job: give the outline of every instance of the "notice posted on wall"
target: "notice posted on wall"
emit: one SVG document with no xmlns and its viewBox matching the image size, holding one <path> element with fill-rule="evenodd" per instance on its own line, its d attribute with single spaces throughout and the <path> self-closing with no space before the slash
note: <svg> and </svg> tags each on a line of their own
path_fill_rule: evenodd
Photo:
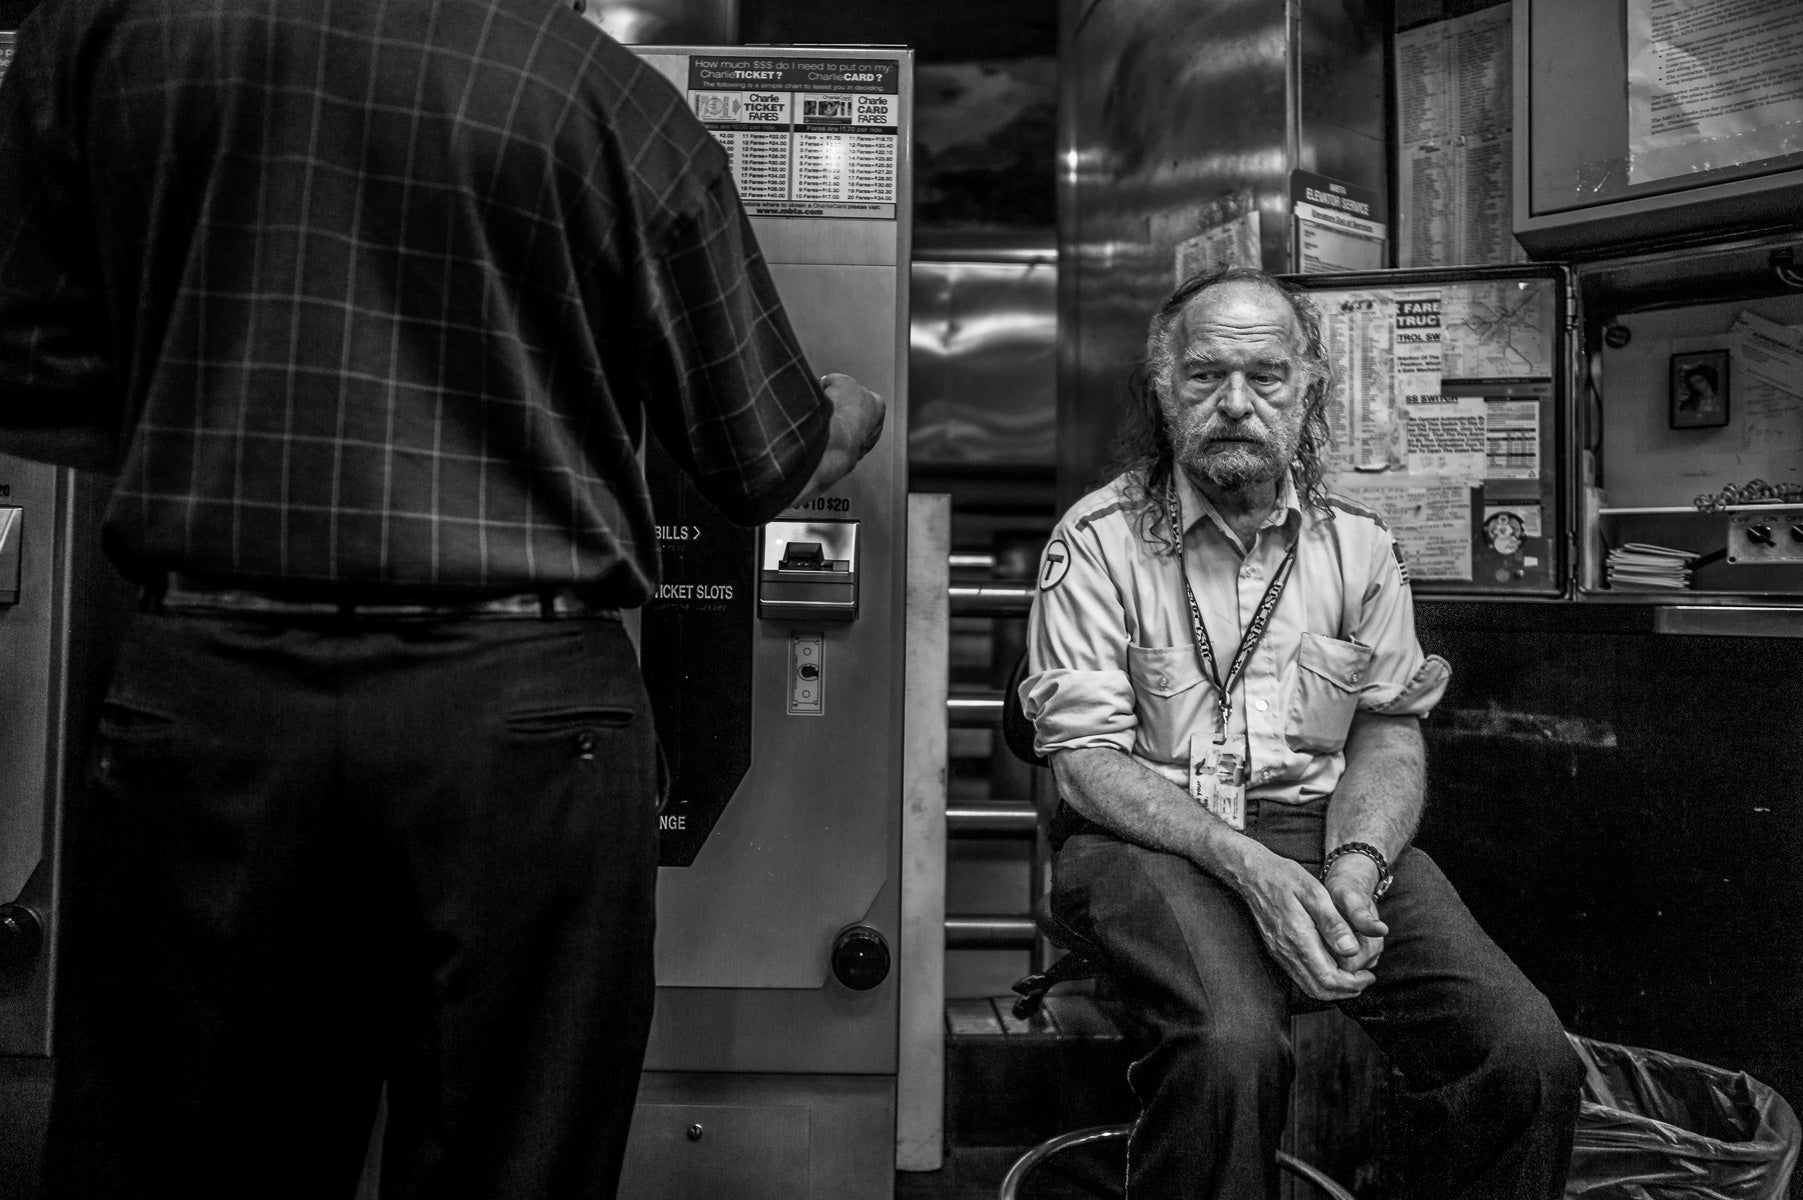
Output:
<svg viewBox="0 0 1803 1200">
<path fill-rule="evenodd" d="M 1393 296 L 1395 308 L 1392 323 L 1393 364 L 1395 390 L 1404 405 L 1418 404 L 1439 398 L 1442 377 L 1441 298 L 1438 292 L 1397 291 Z"/>
<path fill-rule="evenodd" d="M 1487 462 L 1486 402 L 1483 397 L 1436 395 L 1417 399 L 1405 408 L 1405 460 L 1407 473 L 1455 479 L 1479 484 L 1485 477 Z"/>
<path fill-rule="evenodd" d="M 1803 331 L 1768 319 L 1750 311 L 1741 311 L 1730 330 L 1730 342 L 1736 368 L 1747 378 L 1776 387 L 1803 398 Z"/>
<path fill-rule="evenodd" d="M 1794 0 L 1627 0 L 1629 181 L 1638 185 L 1701 171 L 1737 166 L 1803 151 L 1803 5 Z"/>
<path fill-rule="evenodd" d="M 1540 427 L 1541 405 L 1537 400 L 1490 399 L 1485 402 L 1486 458 L 1484 474 L 1487 479 L 1537 480 L 1540 476 Z"/>
<path fill-rule="evenodd" d="M 712 57 L 696 55 L 689 59 L 688 96 L 695 114 L 727 151 L 741 199 L 748 213 L 760 216 L 895 219 L 901 154 L 900 64 L 894 60 L 758 57 Z"/>
<path fill-rule="evenodd" d="M 1517 503 L 1513 504 L 1486 504 L 1483 510 L 1483 523 L 1493 547 L 1503 554 L 1513 554 L 1518 547 L 1499 544 L 1501 540 L 1496 531 L 1511 533 L 1517 538 L 1536 539 L 1544 537 L 1541 505 L 1534 503 Z"/>
<path fill-rule="evenodd" d="M 1410 474 L 1462 479 L 1477 482 L 1483 480 L 1486 444 L 1484 404 L 1482 398 L 1442 395 L 1442 298 L 1438 291 L 1398 291 L 1393 294 L 1394 312 L 1392 327 L 1394 394 L 1403 414 L 1404 469 Z"/>
<path fill-rule="evenodd" d="M 1740 311 L 1731 329 L 1730 342 L 1736 379 L 1732 403 L 1736 409 L 1743 451 L 1742 462 L 1763 462 L 1766 480 L 1791 484 L 1803 479 L 1803 329 L 1773 321 L 1750 311 Z"/>
<path fill-rule="evenodd" d="M 1388 227 L 1382 196 L 1377 191 L 1301 170 L 1291 172 L 1292 211 L 1295 222 L 1297 271 L 1308 274 L 1339 273 L 1380 269 L 1387 265 Z"/>
<path fill-rule="evenodd" d="M 1338 368 L 1327 408 L 1333 470 L 1384 471 L 1402 466 L 1402 431 L 1392 393 L 1394 348 L 1393 301 L 1386 292 L 1347 291 L 1317 297 L 1325 339 Z"/>
<path fill-rule="evenodd" d="M 1176 244 L 1173 256 L 1173 287 L 1198 274 L 1238 266 L 1257 268 L 1261 262 L 1261 221 L 1251 189 L 1240 189 L 1204 205 L 1197 215 L 1200 231 Z"/>
<path fill-rule="evenodd" d="M 1526 261 L 1512 234 L 1512 33 L 1510 5 L 1501 3 L 1451 19 L 1437 20 L 1395 33 L 1394 56 L 1397 87 L 1397 264 L 1403 267 L 1482 265 Z"/>
<path fill-rule="evenodd" d="M 1470 581 L 1473 577 L 1472 486 L 1465 481 L 1386 475 L 1336 479 L 1336 488 L 1382 515 L 1404 553 L 1412 581 Z"/>
</svg>

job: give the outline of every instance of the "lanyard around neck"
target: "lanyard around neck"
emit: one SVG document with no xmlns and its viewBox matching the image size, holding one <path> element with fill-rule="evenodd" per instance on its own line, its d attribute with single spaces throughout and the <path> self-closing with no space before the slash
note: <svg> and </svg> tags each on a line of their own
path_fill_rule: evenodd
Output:
<svg viewBox="0 0 1803 1200">
<path fill-rule="evenodd" d="M 1194 643 L 1200 669 L 1217 690 L 1219 715 L 1215 744 L 1224 744 L 1232 707 L 1232 690 L 1243 676 L 1250 658 L 1265 634 L 1295 561 L 1300 537 L 1292 542 L 1258 605 L 1230 664 L 1225 679 L 1221 677 L 1211 641 L 1204 626 L 1196 597 L 1187 576 L 1178 490 L 1173 476 L 1169 486 L 1167 504 L 1180 577 L 1183 583 L 1192 622 Z"/>
</svg>

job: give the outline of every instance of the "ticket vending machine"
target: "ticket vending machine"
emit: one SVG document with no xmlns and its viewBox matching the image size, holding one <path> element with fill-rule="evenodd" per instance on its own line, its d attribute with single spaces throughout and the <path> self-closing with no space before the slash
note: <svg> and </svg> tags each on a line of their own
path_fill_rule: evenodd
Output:
<svg viewBox="0 0 1803 1200">
<path fill-rule="evenodd" d="M 647 464 L 658 518 L 664 582 L 641 618 L 641 658 L 672 775 L 661 823 L 656 1012 L 621 1193 L 639 1200 L 731 1195 L 736 1200 L 834 1200 L 891 1195 L 895 1154 L 905 527 L 911 54 L 899 49 L 638 47 L 638 52 L 676 85 L 731 155 L 736 181 L 790 317 L 815 370 L 847 372 L 889 401 L 883 441 L 842 483 L 757 530 L 732 527 L 653 452 Z"/>
</svg>

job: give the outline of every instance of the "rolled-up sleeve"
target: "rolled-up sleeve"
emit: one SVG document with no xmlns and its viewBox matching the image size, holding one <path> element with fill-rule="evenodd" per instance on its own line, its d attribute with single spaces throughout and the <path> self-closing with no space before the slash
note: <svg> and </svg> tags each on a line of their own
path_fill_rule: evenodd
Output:
<svg viewBox="0 0 1803 1200">
<path fill-rule="evenodd" d="M 1018 691 L 1025 713 L 1036 725 L 1035 747 L 1042 755 L 1069 749 L 1107 747 L 1131 751 L 1137 723 L 1133 690 L 1127 668 L 1127 624 L 1120 593 L 1106 566 L 1095 526 L 1067 520 L 1059 525 L 1043 552 L 1038 576 L 1040 587 L 1029 619 L 1028 672 Z"/>
<path fill-rule="evenodd" d="M 1404 577 L 1399 553 L 1392 534 L 1380 529 L 1371 544 L 1370 578 L 1355 628 L 1349 631 L 1353 639 L 1372 648 L 1373 653 L 1360 685 L 1358 704 L 1360 710 L 1387 715 L 1424 717 L 1437 705 L 1451 677 L 1451 667 L 1441 656 L 1424 654 L 1416 635 L 1411 591 Z"/>
<path fill-rule="evenodd" d="M 649 419 L 662 447 L 707 498 L 729 518 L 745 525 L 767 522 L 796 499 L 828 448 L 833 409 L 800 345 L 736 190 L 726 153 L 695 120 L 681 96 L 658 80 L 653 90 L 667 107 L 658 114 L 659 141 L 648 151 L 673 159 L 636 180 L 640 188 L 657 188 L 673 177 L 681 185 L 640 204 L 658 215 L 636 258 L 635 324 L 630 337 Z"/>
</svg>

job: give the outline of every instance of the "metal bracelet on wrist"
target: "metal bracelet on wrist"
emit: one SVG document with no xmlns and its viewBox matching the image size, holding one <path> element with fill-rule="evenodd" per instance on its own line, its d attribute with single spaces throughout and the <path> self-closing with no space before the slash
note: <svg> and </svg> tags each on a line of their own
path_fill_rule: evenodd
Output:
<svg viewBox="0 0 1803 1200">
<path fill-rule="evenodd" d="M 1368 857 L 1378 866 L 1379 878 L 1372 892 L 1372 899 L 1381 898 L 1388 890 L 1394 878 L 1386 858 L 1381 851 L 1367 843 L 1354 841 L 1341 844 L 1326 855 L 1321 868 L 1320 877 L 1325 882 L 1329 869 L 1339 859 L 1349 854 L 1360 854 Z"/>
</svg>

